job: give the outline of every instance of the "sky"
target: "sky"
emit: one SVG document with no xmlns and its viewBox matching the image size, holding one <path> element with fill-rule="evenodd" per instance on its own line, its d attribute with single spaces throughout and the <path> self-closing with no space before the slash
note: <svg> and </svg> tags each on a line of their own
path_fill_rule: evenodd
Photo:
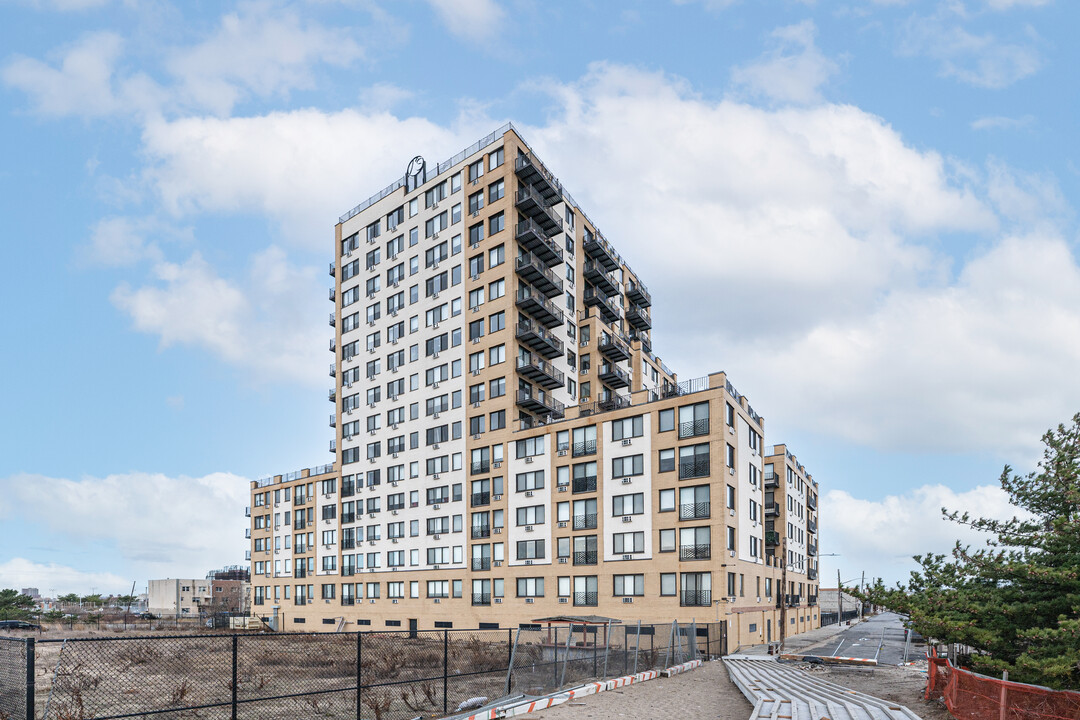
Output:
<svg viewBox="0 0 1080 720">
<path fill-rule="evenodd" d="M 1080 278 L 1076 213 L 1080 190 L 1077 151 L 1080 7 L 1065 0 L 576 0 L 340 0 L 209 2 L 154 0 L 0 0 L 0 193 L 4 218 L 0 251 L 0 587 L 36 586 L 43 592 L 122 592 L 153 577 L 200 577 L 215 567 L 242 563 L 249 480 L 331 461 L 328 268 L 338 216 L 401 176 L 414 154 L 441 162 L 510 120 L 645 281 L 653 294 L 654 349 L 683 380 L 722 370 L 765 418 L 766 444 L 787 443 L 820 484 L 822 577 L 905 579 L 915 555 L 982 540 L 941 519 L 941 506 L 1003 518 L 1013 514 L 997 483 L 1003 466 L 1034 470 L 1042 433 L 1080 411 Z"/>
</svg>

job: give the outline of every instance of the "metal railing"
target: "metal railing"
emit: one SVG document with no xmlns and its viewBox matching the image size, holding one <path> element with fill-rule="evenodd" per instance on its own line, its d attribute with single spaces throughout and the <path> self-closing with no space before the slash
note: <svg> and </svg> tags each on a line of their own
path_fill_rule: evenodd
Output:
<svg viewBox="0 0 1080 720">
<path fill-rule="evenodd" d="M 683 545 L 679 547 L 679 554 L 680 560 L 698 560 L 711 558 L 711 544 L 696 544 L 692 545 Z"/>
<path fill-rule="evenodd" d="M 711 591 L 707 590 L 689 591 L 685 590 L 680 593 L 680 605 L 693 607 L 702 606 L 711 606 Z"/>
<path fill-rule="evenodd" d="M 598 606 L 598 592 L 574 592 L 573 604 L 576 606 Z"/>
<path fill-rule="evenodd" d="M 474 571 L 486 571 L 491 569 L 491 559 L 487 557 L 483 558 L 472 558 L 471 563 L 471 569 Z"/>
<path fill-rule="evenodd" d="M 491 537 L 491 530 L 490 526 L 472 526 L 471 531 L 471 538 L 476 539 Z"/>
<path fill-rule="evenodd" d="M 578 515 L 574 515 L 572 526 L 574 530 L 591 529 L 595 529 L 597 526 L 597 513 L 588 513 L 590 514 Z"/>
<path fill-rule="evenodd" d="M 585 440 L 587 441 L 575 442 L 572 445 L 572 457 L 578 457 L 596 454 L 597 448 L 597 440 Z"/>
<path fill-rule="evenodd" d="M 705 418 L 679 423 L 678 435 L 679 439 L 683 439 L 698 436 L 707 435 L 709 432 L 710 423 L 708 418 Z"/>
<path fill-rule="evenodd" d="M 573 565 L 596 565 L 598 561 L 598 553 L 595 551 L 575 551 L 573 554 Z"/>
<path fill-rule="evenodd" d="M 475 507 L 480 506 L 484 506 L 490 504 L 490 492 L 484 491 L 485 492 L 472 493 L 470 500 L 471 506 Z"/>
<path fill-rule="evenodd" d="M 710 517 L 711 503 L 707 501 L 706 502 L 686 503 L 680 505 L 679 516 L 679 520 L 700 519 L 705 519 Z"/>
<path fill-rule="evenodd" d="M 572 492 L 576 493 L 595 492 L 597 488 L 597 476 L 587 476 L 580 478 L 574 478 L 572 481 Z"/>
<path fill-rule="evenodd" d="M 703 477 L 709 476 L 710 470 L 710 460 L 709 456 L 704 456 L 691 459 L 684 459 L 679 461 L 679 479 L 685 479 Z"/>
</svg>

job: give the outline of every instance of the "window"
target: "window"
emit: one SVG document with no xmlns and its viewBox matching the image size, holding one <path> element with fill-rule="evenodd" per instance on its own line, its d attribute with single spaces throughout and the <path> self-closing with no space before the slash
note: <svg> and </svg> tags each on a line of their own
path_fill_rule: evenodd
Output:
<svg viewBox="0 0 1080 720">
<path fill-rule="evenodd" d="M 519 492 L 543 489 L 545 485 L 544 470 L 516 474 L 516 491 Z"/>
<path fill-rule="evenodd" d="M 545 540 L 531 540 L 529 541 L 520 541 L 516 543 L 516 559 L 521 560 L 543 559 L 545 556 Z"/>
<path fill-rule="evenodd" d="M 503 245 L 499 245 L 498 247 L 492 248 L 488 251 L 488 266 L 492 268 L 497 267 L 505 262 L 505 249 Z"/>
<path fill-rule="evenodd" d="M 633 596 L 644 596 L 644 574 L 634 574 L 632 575 L 614 575 L 614 596 L 618 597 Z"/>
<path fill-rule="evenodd" d="M 612 475 L 616 478 L 639 475 L 643 474 L 643 455 L 637 455 L 619 458 L 613 458 L 612 463 Z"/>
<path fill-rule="evenodd" d="M 675 489 L 659 490 L 659 512 L 670 512 L 675 510 L 676 502 Z"/>
<path fill-rule="evenodd" d="M 516 452 L 515 457 L 519 459 L 522 458 L 535 456 L 544 454 L 544 441 L 546 436 L 541 436 L 530 438 L 516 441 L 515 448 Z"/>
<path fill-rule="evenodd" d="M 505 362 L 505 343 L 489 348 L 490 364 L 493 366 Z"/>
<path fill-rule="evenodd" d="M 493 183 L 488 186 L 488 202 L 494 202 L 504 197 L 505 186 L 504 181 L 501 179 L 494 183 Z"/>
<path fill-rule="evenodd" d="M 613 506 L 612 516 L 622 516 L 640 514 L 644 513 L 644 493 L 633 493 L 635 494 L 618 495 L 613 497 L 612 508 Z"/>
<path fill-rule="evenodd" d="M 517 526 L 522 526 L 539 525 L 545 523 L 545 506 L 541 505 L 531 506 L 517 508 L 516 513 Z"/>
<path fill-rule="evenodd" d="M 489 382 L 489 397 L 492 398 L 500 397 L 505 395 L 505 378 L 499 377 L 501 378 L 494 379 Z"/>
<path fill-rule="evenodd" d="M 709 428 L 709 406 L 707 402 L 679 407 L 679 430 L 678 435 L 680 439 L 708 434 Z"/>
<path fill-rule="evenodd" d="M 506 410 L 500 410 L 490 413 L 489 422 L 489 426 L 492 431 L 505 428 L 506 426 Z"/>
<path fill-rule="evenodd" d="M 661 586 L 660 596 L 675 596 L 677 593 L 677 588 L 676 573 L 664 573 L 660 574 Z"/>
<path fill-rule="evenodd" d="M 469 273 L 470 277 L 475 277 L 484 271 L 484 263 L 485 257 L 483 252 L 469 258 Z"/>
<path fill-rule="evenodd" d="M 488 289 L 488 295 L 490 300 L 494 300 L 504 296 L 505 294 L 505 280 L 501 279 L 489 284 Z"/>
<path fill-rule="evenodd" d="M 644 553 L 644 532 L 630 532 L 628 533 L 615 533 L 613 536 L 613 553 L 620 554 Z"/>
<path fill-rule="evenodd" d="M 535 577 L 533 578 L 517 578 L 517 597 L 544 597 L 544 577 Z"/>
<path fill-rule="evenodd" d="M 662 432 L 670 431 L 675 429 L 675 412 L 673 408 L 659 411 L 659 431 Z"/>
<path fill-rule="evenodd" d="M 675 450 L 672 449 L 659 450 L 659 471 L 662 472 L 675 471 Z"/>
<path fill-rule="evenodd" d="M 470 213 L 474 214 L 480 212 L 478 211 L 484 207 L 484 194 L 482 190 L 473 194 L 468 197 L 468 208 Z"/>
<path fill-rule="evenodd" d="M 502 165 L 504 161 L 504 148 L 500 148 L 489 154 L 488 158 L 489 162 L 488 166 L 488 170 L 493 170 Z"/>
<path fill-rule="evenodd" d="M 498 232 L 504 229 L 505 221 L 505 216 L 503 212 L 500 212 L 489 218 L 489 235 L 493 235 Z"/>
<path fill-rule="evenodd" d="M 643 416 L 637 416 L 635 417 L 618 420 L 612 422 L 612 439 L 616 441 L 636 437 L 641 437 L 643 434 Z"/>
<path fill-rule="evenodd" d="M 468 165 L 467 174 L 468 172 L 468 180 L 470 183 L 478 180 L 483 176 L 484 170 L 483 162 L 482 159 Z"/>
<path fill-rule="evenodd" d="M 500 312 L 490 315 L 488 320 L 489 324 L 489 332 L 493 333 L 505 328 L 505 311 L 500 311 Z"/>
<path fill-rule="evenodd" d="M 674 552 L 676 549 L 676 537 L 674 529 L 661 529 L 659 532 L 659 539 L 660 543 L 659 552 Z"/>
</svg>

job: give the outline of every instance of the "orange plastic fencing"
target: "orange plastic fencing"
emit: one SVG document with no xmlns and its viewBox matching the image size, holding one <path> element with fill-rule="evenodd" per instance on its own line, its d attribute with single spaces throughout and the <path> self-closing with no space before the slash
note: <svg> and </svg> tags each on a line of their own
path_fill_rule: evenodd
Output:
<svg viewBox="0 0 1080 720">
<path fill-rule="evenodd" d="M 929 663 L 926 699 L 942 698 L 949 712 L 958 720 L 1080 720 L 1080 692 L 1058 691 L 1043 687 L 991 678 L 952 666 L 947 658 L 931 657 Z"/>
</svg>

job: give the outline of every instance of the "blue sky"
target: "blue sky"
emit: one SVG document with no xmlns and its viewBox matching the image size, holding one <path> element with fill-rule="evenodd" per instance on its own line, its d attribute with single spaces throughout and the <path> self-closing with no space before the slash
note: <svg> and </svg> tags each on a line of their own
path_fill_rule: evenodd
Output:
<svg viewBox="0 0 1080 720">
<path fill-rule="evenodd" d="M 1032 468 L 1042 431 L 1080 411 L 1080 280 L 1075 212 L 1080 170 L 1076 152 L 1078 52 L 1072 37 L 1080 10 L 1062 0 L 761 2 L 714 0 L 543 3 L 526 0 L 450 0 L 170 3 L 163 0 L 3 0 L 0 4 L 0 196 L 5 197 L 0 368 L 0 585 L 116 592 L 154 576 L 199 574 L 242 558 L 246 480 L 330 461 L 327 268 L 337 216 L 398 177 L 413 154 L 442 161 L 510 119 L 654 291 L 657 352 L 684 379 L 724 368 L 766 419 L 767 443 L 787 442 L 822 484 L 822 546 L 824 574 L 904 576 L 912 553 L 949 548 L 958 532 L 937 518 L 941 504 L 997 515 L 1009 512 L 995 484 L 1003 463 Z"/>
</svg>

